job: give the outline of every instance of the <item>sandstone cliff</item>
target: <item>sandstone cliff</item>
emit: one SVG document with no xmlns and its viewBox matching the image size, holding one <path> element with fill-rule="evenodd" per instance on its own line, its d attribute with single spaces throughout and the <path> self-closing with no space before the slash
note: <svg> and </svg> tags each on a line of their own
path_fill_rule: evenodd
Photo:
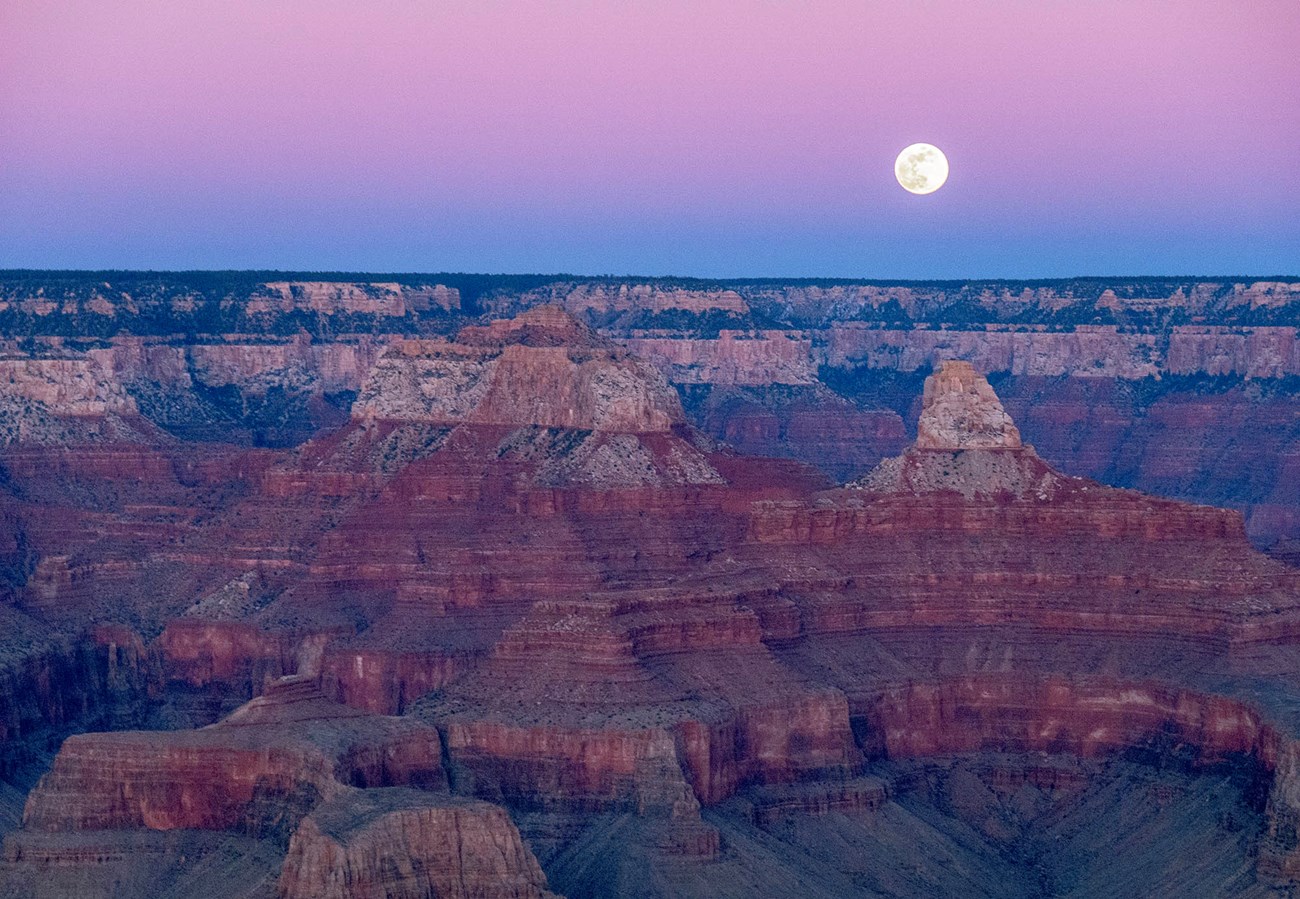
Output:
<svg viewBox="0 0 1300 899">
<path fill-rule="evenodd" d="M 440 743 L 436 732 L 399 719 L 373 717 L 317 698 L 312 684 L 288 680 L 215 725 L 195 731 L 149 732 L 133 731 L 75 736 L 66 740 L 53 766 L 28 799 L 23 826 L 40 831 L 115 829 L 235 829 L 263 837 L 286 833 L 318 802 L 344 792 L 348 785 L 381 786 L 411 783 L 435 786 L 441 782 Z"/>
<path fill-rule="evenodd" d="M 666 484 L 721 484 L 722 478 L 693 441 L 681 438 L 691 433 L 677 395 L 652 366 L 600 338 L 555 307 L 541 307 L 511 320 L 462 330 L 455 341 L 400 341 L 381 357 L 365 381 L 353 409 L 353 420 L 368 429 L 376 422 L 463 428 L 460 437 L 450 438 L 450 446 L 475 440 L 463 429 L 506 428 L 511 430 L 496 446 L 495 455 L 535 465 L 537 483 L 552 485 L 581 483 L 593 486 L 654 486 Z"/>
<path fill-rule="evenodd" d="M 664 432 L 685 420 L 677 396 L 654 370 L 637 358 L 603 343 L 563 313 L 543 308 L 485 329 L 467 329 L 457 342 L 401 342 L 382 357 L 367 378 L 354 407 L 354 417 L 447 424 L 521 425 L 635 433 Z"/>
<path fill-rule="evenodd" d="M 351 792 L 316 809 L 294 833 L 278 886 L 281 899 L 358 899 L 371 896 L 407 899 L 434 896 L 452 899 L 549 899 L 545 875 L 503 809 L 483 802 L 392 788 Z"/>
</svg>

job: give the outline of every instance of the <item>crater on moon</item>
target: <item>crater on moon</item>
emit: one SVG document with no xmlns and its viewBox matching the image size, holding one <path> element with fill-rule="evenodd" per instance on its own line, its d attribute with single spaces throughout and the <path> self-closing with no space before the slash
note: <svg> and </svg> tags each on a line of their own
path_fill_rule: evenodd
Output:
<svg viewBox="0 0 1300 899">
<path fill-rule="evenodd" d="M 901 151 L 895 161 L 895 175 L 900 185 L 906 190 L 915 194 L 928 194 L 933 192 L 944 184 L 949 174 L 949 166 L 946 156 L 936 147 L 927 143 L 915 143 Z"/>
</svg>

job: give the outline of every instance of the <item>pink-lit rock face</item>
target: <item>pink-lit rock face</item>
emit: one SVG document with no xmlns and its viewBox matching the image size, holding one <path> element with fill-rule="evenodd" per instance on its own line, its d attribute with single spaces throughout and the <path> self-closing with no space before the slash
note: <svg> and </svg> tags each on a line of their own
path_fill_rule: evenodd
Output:
<svg viewBox="0 0 1300 899">
<path fill-rule="evenodd" d="M 632 433 L 663 432 L 685 421 L 676 395 L 662 378 L 641 360 L 602 341 L 560 310 L 544 306 L 507 323 L 467 329 L 458 342 L 402 341 L 382 357 L 365 382 L 353 411 L 354 418 L 438 423 L 551 427 Z"/>
<path fill-rule="evenodd" d="M 666 336 L 637 332 L 620 342 L 635 354 L 653 363 L 674 383 L 694 384 L 762 386 L 773 385 L 804 385 L 817 383 L 810 337 L 798 332 L 771 330 L 748 332 L 722 330 L 716 339 L 694 339 L 677 335 Z"/>
<path fill-rule="evenodd" d="M 1017 448 L 1022 445 L 1019 432 L 986 379 L 976 373 L 970 363 L 961 361 L 946 361 L 926 380 L 916 442 L 917 449 L 948 450 Z"/>
</svg>

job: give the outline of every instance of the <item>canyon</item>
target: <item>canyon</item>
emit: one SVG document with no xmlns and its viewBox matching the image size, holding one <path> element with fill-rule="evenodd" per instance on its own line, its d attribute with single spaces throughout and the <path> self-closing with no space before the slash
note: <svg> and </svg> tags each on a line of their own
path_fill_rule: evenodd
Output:
<svg viewBox="0 0 1300 899">
<path fill-rule="evenodd" d="M 6 895 L 456 896 L 1109 895 L 1123 882 L 1149 895 L 1289 896 L 1300 877 L 1300 729 L 1294 674 L 1300 667 L 1300 494 L 1295 494 L 1298 281 L 902 285 L 654 282 L 444 276 L 351 278 L 24 275 L 0 278 L 0 320 L 9 335 L 0 358 L 5 427 L 0 439 L 0 773 Z"/>
<path fill-rule="evenodd" d="M 941 358 L 965 359 L 989 377 L 1026 437 L 1050 463 L 1068 473 L 1158 495 L 1241 510 L 1254 544 L 1288 559 L 1300 551 L 1300 494 L 1295 489 L 1300 353 L 1300 282 L 1293 279 L 1081 279 L 1039 282 L 728 281 L 444 275 L 369 278 L 273 273 L 0 273 L 0 360 L 0 383 L 7 383 L 4 440 L 60 440 L 86 420 L 50 414 L 50 409 L 105 409 L 113 414 L 99 426 L 118 434 L 139 424 L 132 411 L 179 439 L 289 446 L 345 421 L 356 393 L 380 354 L 397 338 L 445 337 L 482 316 L 508 317 L 539 305 L 555 304 L 655 366 L 677 387 L 692 423 L 747 454 L 793 458 L 818 466 L 837 482 L 857 477 L 906 446 L 916 419 L 922 380 Z"/>
</svg>

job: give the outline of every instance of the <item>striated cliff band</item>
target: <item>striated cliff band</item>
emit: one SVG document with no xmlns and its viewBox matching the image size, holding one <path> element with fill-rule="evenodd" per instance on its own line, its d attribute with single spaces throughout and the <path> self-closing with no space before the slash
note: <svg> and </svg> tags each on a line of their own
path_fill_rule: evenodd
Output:
<svg viewBox="0 0 1300 899">
<path fill-rule="evenodd" d="M 710 281 L 450 275 L 349 276 L 345 274 L 56 272 L 0 271 L 0 383 L 7 383 L 3 441 L 88 440 L 81 411 L 103 408 L 113 414 L 96 433 L 121 434 L 151 424 L 180 439 L 287 447 L 342 423 L 371 366 L 395 337 L 445 337 L 482 316 L 507 318 L 533 306 L 555 304 L 659 368 L 680 393 L 689 419 L 707 433 L 748 453 L 800 459 L 841 480 L 863 475 L 880 459 L 898 452 L 913 434 L 922 379 L 939 359 L 964 358 L 990 377 L 1030 442 L 1062 471 L 1160 495 L 1240 509 L 1255 544 L 1292 559 L 1300 552 L 1300 499 L 1295 452 L 1300 390 L 1300 281 L 1292 279 L 1085 279 L 1025 282 Z"/>
<path fill-rule="evenodd" d="M 5 835 L 0 892 L 16 896 L 926 896 L 1289 896 L 1300 878 L 1300 570 L 1251 546 L 1243 513 L 1108 485 L 1060 462 L 1033 421 L 1077 403 L 1104 419 L 1095 396 L 1150 390 L 1147 411 L 1191 402 L 1159 392 L 1182 377 L 1159 352 L 1160 381 L 1118 374 L 996 375 L 990 334 L 1079 336 L 1066 317 L 1089 311 L 1101 333 L 1167 335 L 1199 315 L 1243 336 L 1280 325 L 1300 295 L 1283 284 L 1054 286 L 724 285 L 384 278 L 376 284 L 278 277 L 44 276 L 8 279 L 4 314 L 34 325 L 9 347 L 0 505 L 0 819 Z M 1259 409 L 1286 410 L 1285 378 L 1241 374 L 1227 392 L 1196 394 L 1248 432 Z M 851 335 L 943 333 L 952 341 L 890 368 L 838 350 Z M 1210 454 L 1185 418 L 1160 471 L 1184 471 Z M 1096 435 L 1143 448 L 1138 420 Z M 933 328 L 913 316 L 958 317 L 967 323 Z M 1231 490 L 1257 469 L 1235 462 Z M 89 333 L 95 315 L 121 330 Z M 1097 450 L 1083 427 L 1076 454 Z"/>
</svg>

